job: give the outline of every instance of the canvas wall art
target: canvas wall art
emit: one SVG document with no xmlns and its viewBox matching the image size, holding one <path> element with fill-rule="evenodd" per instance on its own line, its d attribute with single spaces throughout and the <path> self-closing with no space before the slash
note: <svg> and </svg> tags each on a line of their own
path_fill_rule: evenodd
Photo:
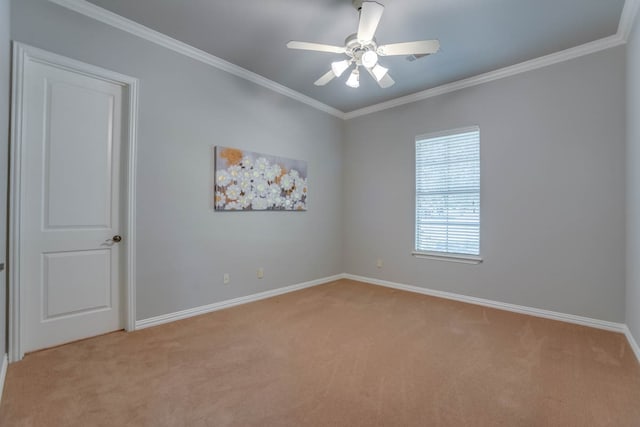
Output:
<svg viewBox="0 0 640 427">
<path fill-rule="evenodd" d="M 308 197 L 307 174 L 307 162 L 252 152 L 229 147 L 215 146 L 214 151 L 214 199 L 213 203 L 215 210 L 230 211 L 261 211 L 265 210 L 286 211 L 306 211 Z"/>
</svg>

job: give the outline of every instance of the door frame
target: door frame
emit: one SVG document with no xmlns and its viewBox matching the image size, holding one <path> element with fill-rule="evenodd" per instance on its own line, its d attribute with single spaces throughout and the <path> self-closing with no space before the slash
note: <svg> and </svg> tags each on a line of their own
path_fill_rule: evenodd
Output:
<svg viewBox="0 0 640 427">
<path fill-rule="evenodd" d="M 28 61 L 40 63 L 99 79 L 122 86 L 127 91 L 122 103 L 127 109 L 127 114 L 123 115 L 123 135 L 121 156 L 125 156 L 123 180 L 121 184 L 121 197 L 124 207 L 123 229 L 125 230 L 124 249 L 125 253 L 121 269 L 123 281 L 124 305 L 121 309 L 126 331 L 135 331 L 136 309 L 136 275 L 135 271 L 136 243 L 135 227 L 136 221 L 136 173 L 138 93 L 139 83 L 138 79 L 88 64 L 14 41 L 12 45 L 13 55 L 11 117 L 10 175 L 9 196 L 8 294 L 9 327 L 8 354 L 10 363 L 21 360 L 24 355 L 24 311 L 23 304 L 25 291 L 20 282 L 20 237 L 22 202 L 21 183 L 23 142 L 22 137 L 24 78 L 25 66 Z"/>
</svg>

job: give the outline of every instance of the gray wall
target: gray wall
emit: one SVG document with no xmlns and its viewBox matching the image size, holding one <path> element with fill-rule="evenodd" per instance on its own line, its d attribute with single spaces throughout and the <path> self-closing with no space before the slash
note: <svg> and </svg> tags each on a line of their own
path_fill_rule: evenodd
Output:
<svg viewBox="0 0 640 427">
<path fill-rule="evenodd" d="M 619 322 L 624 321 L 625 271 L 625 130 L 625 48 L 619 47 L 530 72 L 351 120 L 345 125 L 345 266 L 348 273 L 505 302 Z M 414 237 L 414 137 L 419 134 L 462 127 L 479 124 L 481 135 L 481 253 L 484 264 L 471 265 L 411 257 Z M 375 263 L 377 257 L 384 259 L 384 267 L 377 270 Z"/>
<path fill-rule="evenodd" d="M 7 235 L 6 231 L 8 160 L 9 123 L 10 115 L 10 66 L 11 62 L 10 29 L 10 0 L 0 0 L 0 263 L 6 263 L 6 245 Z M 0 357 L 6 353 L 6 269 L 0 273 Z"/>
<path fill-rule="evenodd" d="M 16 40 L 141 79 L 138 181 L 138 319 L 145 318 L 338 273 L 346 272 L 398 282 L 618 322 L 624 320 L 625 272 L 625 47 L 615 48 L 560 64 L 342 123 L 337 119 L 225 73 L 42 0 L 15 0 L 12 5 L 12 36 Z M 477 266 L 411 258 L 413 239 L 413 141 L 416 134 L 470 125 L 480 125 L 482 162 L 482 255 L 486 262 Z M 226 145 L 309 160 L 310 210 L 306 213 L 213 213 L 210 208 L 210 145 Z M 221 285 L 223 272 L 231 273 L 231 285 Z M 257 267 L 265 268 L 265 278 L 259 281 L 255 276 Z M 374 267 L 378 256 L 385 261 L 382 270 Z"/>
<path fill-rule="evenodd" d="M 341 273 L 344 267 L 339 249 L 341 243 L 342 121 L 273 92 L 43 0 L 19 0 L 12 3 L 12 35 L 15 40 L 140 79 L 137 226 L 137 318 L 141 319 Z M 281 156 L 308 160 L 309 212 L 213 212 L 210 206 L 211 172 L 210 147 L 217 144 L 237 147 Z M 231 284 L 222 285 L 223 272 L 231 273 Z M 256 278 L 257 267 L 264 267 L 265 277 L 261 281 Z"/>
<path fill-rule="evenodd" d="M 637 17 L 634 30 L 627 45 L 627 279 L 626 302 L 626 322 L 636 340 L 640 344 L 640 118 L 640 25 Z"/>
</svg>

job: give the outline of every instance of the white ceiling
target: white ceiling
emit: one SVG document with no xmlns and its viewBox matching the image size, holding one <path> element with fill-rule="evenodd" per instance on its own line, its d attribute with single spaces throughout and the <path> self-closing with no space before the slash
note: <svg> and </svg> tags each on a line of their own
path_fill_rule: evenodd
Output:
<svg viewBox="0 0 640 427">
<path fill-rule="evenodd" d="M 385 10 L 376 34 L 379 44 L 428 39 L 440 39 L 441 52 L 409 63 L 404 57 L 386 57 L 380 60 L 397 83 L 390 88 L 381 89 L 367 76 L 362 76 L 360 89 L 353 89 L 344 85 L 348 72 L 324 87 L 315 87 L 312 82 L 329 70 L 331 61 L 340 60 L 344 55 L 291 50 L 284 47 L 289 40 L 297 40 L 342 45 L 346 36 L 357 31 L 358 13 L 348 0 L 88 0 L 99 6 L 251 71 L 344 112 L 348 112 L 406 95 L 536 58 L 616 34 L 625 0 L 377 0 L 385 5 Z"/>
</svg>

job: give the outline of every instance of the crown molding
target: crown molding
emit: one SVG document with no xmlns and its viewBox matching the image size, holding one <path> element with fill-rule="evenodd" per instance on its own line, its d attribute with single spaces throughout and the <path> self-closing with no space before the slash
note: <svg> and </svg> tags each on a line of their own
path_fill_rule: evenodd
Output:
<svg viewBox="0 0 640 427">
<path fill-rule="evenodd" d="M 516 75 L 625 44 L 633 28 L 636 16 L 640 8 L 640 0 L 626 0 L 623 8 L 617 34 L 562 51 L 482 74 L 390 100 L 346 113 L 273 81 L 222 59 L 102 8 L 84 0 L 48 0 L 51 2 L 174 51 L 259 85 L 336 117 L 347 120 L 452 92 Z"/>
<path fill-rule="evenodd" d="M 360 109 L 345 113 L 345 120 L 347 120 L 422 100 L 489 82 L 501 79 L 548 66 L 597 52 L 624 44 L 625 40 L 618 34 L 611 36 L 558 52 L 510 66 L 465 79 L 442 85 Z"/>
<path fill-rule="evenodd" d="M 548 66 L 621 45 L 626 43 L 634 26 L 636 16 L 640 8 L 640 0 L 625 0 L 617 32 L 616 34 L 565 50 L 527 61 L 518 64 L 439 86 L 419 92 L 387 101 L 360 109 L 345 113 L 343 118 L 347 120 L 407 104 L 489 82 Z"/>
<path fill-rule="evenodd" d="M 640 0 L 626 0 L 624 5 L 619 24 L 617 33 L 626 43 L 633 29 L 637 14 L 640 9 Z"/>
<path fill-rule="evenodd" d="M 85 0 L 48 0 L 51 2 L 116 28 L 134 35 L 209 65 L 293 99 L 336 117 L 344 119 L 343 112 L 264 77 L 180 41 L 93 4 Z"/>
</svg>

